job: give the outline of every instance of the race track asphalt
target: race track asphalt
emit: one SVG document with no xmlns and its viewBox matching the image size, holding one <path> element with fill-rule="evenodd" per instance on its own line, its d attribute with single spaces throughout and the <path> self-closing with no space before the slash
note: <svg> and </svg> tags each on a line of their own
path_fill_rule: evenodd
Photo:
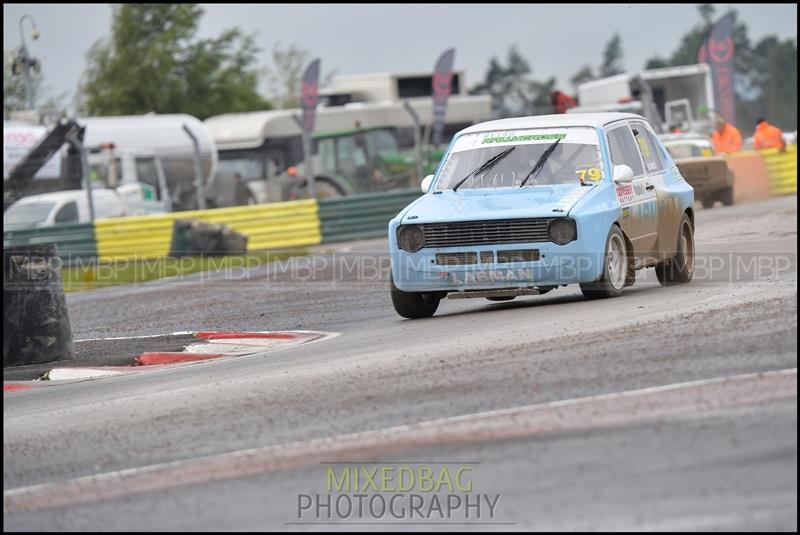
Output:
<svg viewBox="0 0 800 535">
<path fill-rule="evenodd" d="M 339 334 L 324 340 L 274 353 L 184 365 L 153 372 L 42 386 L 4 395 L 4 529 L 31 530 L 54 529 L 380 529 L 386 521 L 391 529 L 711 529 L 797 530 L 797 229 L 796 196 L 697 212 L 697 272 L 691 284 L 661 288 L 652 269 L 638 273 L 637 283 L 617 299 L 587 301 L 573 286 L 497 304 L 482 299 L 444 300 L 433 319 L 405 320 L 395 314 L 389 296 L 385 239 L 316 247 L 314 254 L 273 265 L 69 294 L 68 306 L 75 339 L 165 334 L 178 331 L 307 329 Z M 374 466 L 472 466 L 473 492 L 500 497 L 494 517 L 435 519 L 345 517 L 328 519 L 298 514 L 298 496 L 325 492 L 327 470 L 335 461 Z"/>
</svg>

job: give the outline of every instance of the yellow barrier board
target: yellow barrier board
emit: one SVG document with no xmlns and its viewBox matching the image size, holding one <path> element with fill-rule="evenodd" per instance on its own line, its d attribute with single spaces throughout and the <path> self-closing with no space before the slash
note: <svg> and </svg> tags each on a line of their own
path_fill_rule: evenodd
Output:
<svg viewBox="0 0 800 535">
<path fill-rule="evenodd" d="M 777 149 L 755 150 L 744 151 L 728 155 L 729 164 L 736 174 L 736 184 L 746 183 L 750 185 L 757 184 L 763 189 L 763 195 L 757 198 L 764 198 L 768 196 L 792 194 L 797 192 L 797 145 L 788 145 L 783 153 Z M 743 176 L 739 168 L 744 172 L 743 162 L 755 158 L 760 159 L 759 166 L 761 170 L 752 177 L 753 165 L 746 167 L 748 174 Z"/>
<path fill-rule="evenodd" d="M 312 199 L 268 204 L 176 212 L 164 214 L 95 220 L 95 231 L 99 258 L 105 260 L 133 260 L 166 257 L 171 244 L 173 227 L 175 219 L 198 219 L 209 222 L 224 224 L 233 230 L 248 236 L 248 251 L 320 244 L 322 239 L 317 201 Z"/>
<path fill-rule="evenodd" d="M 782 195 L 796 193 L 797 189 L 797 145 L 789 145 L 784 152 L 779 152 L 778 149 L 767 149 L 760 152 L 765 162 L 770 188 L 770 192 L 774 195 Z"/>
</svg>

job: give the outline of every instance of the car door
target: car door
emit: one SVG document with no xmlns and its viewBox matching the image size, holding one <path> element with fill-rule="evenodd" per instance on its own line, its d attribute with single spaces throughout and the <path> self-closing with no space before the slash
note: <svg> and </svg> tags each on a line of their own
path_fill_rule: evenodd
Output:
<svg viewBox="0 0 800 535">
<path fill-rule="evenodd" d="M 654 185 L 657 201 L 656 215 L 657 219 L 656 226 L 658 237 L 654 257 L 659 260 L 673 256 L 677 243 L 677 233 L 681 215 L 676 197 L 668 185 L 666 176 L 668 172 L 666 159 L 663 148 L 652 131 L 642 121 L 631 121 L 631 127 L 644 162 L 646 173 L 650 184 Z"/>
<path fill-rule="evenodd" d="M 637 264 L 640 264 L 655 253 L 658 234 L 658 211 L 655 178 L 647 172 L 643 158 L 630 125 L 626 122 L 620 122 L 607 130 L 611 158 L 614 165 L 628 165 L 633 171 L 633 181 L 627 184 L 617 184 L 616 189 L 618 198 L 622 207 L 622 229 L 631 241 L 633 246 Z"/>
</svg>

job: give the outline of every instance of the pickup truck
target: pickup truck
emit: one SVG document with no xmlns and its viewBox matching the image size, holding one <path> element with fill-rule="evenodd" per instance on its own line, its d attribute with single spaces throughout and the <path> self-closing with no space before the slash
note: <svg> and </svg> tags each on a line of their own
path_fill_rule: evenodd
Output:
<svg viewBox="0 0 800 535">
<path fill-rule="evenodd" d="M 88 197 L 85 190 L 68 190 L 24 197 L 13 204 L 4 212 L 4 230 L 20 230 L 46 227 L 62 223 L 79 223 L 90 222 Z M 127 215 L 124 200 L 117 191 L 109 189 L 92 189 L 92 195 L 96 218 L 103 218 L 116 217 Z"/>
<path fill-rule="evenodd" d="M 679 134 L 661 134 L 659 138 L 677 165 L 683 177 L 695 189 L 695 198 L 701 202 L 704 208 L 712 208 L 717 200 L 725 206 L 734 205 L 734 175 L 723 156 L 715 155 L 712 142 L 708 137 L 700 134 L 686 133 Z"/>
</svg>

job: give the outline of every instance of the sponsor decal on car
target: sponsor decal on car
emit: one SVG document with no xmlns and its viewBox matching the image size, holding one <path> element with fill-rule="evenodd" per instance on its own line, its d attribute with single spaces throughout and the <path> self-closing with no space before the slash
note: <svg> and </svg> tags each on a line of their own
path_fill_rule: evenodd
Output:
<svg viewBox="0 0 800 535">
<path fill-rule="evenodd" d="M 508 269 L 506 270 L 489 270 L 459 273 L 451 272 L 449 276 L 452 283 L 462 285 L 475 283 L 496 282 L 527 281 L 532 281 L 533 275 L 531 269 Z"/>
<path fill-rule="evenodd" d="M 685 181 L 685 180 L 680 171 L 677 165 L 678 164 L 673 164 L 672 169 L 673 176 L 676 181 Z"/>
<path fill-rule="evenodd" d="M 562 140 L 566 138 L 566 134 L 529 134 L 525 135 L 492 135 L 484 137 L 481 144 L 508 142 L 535 141 L 550 140 L 548 141 Z"/>
<path fill-rule="evenodd" d="M 632 185 L 618 185 L 616 189 L 617 196 L 622 204 L 627 204 L 632 202 L 635 198 L 635 194 Z"/>
</svg>

